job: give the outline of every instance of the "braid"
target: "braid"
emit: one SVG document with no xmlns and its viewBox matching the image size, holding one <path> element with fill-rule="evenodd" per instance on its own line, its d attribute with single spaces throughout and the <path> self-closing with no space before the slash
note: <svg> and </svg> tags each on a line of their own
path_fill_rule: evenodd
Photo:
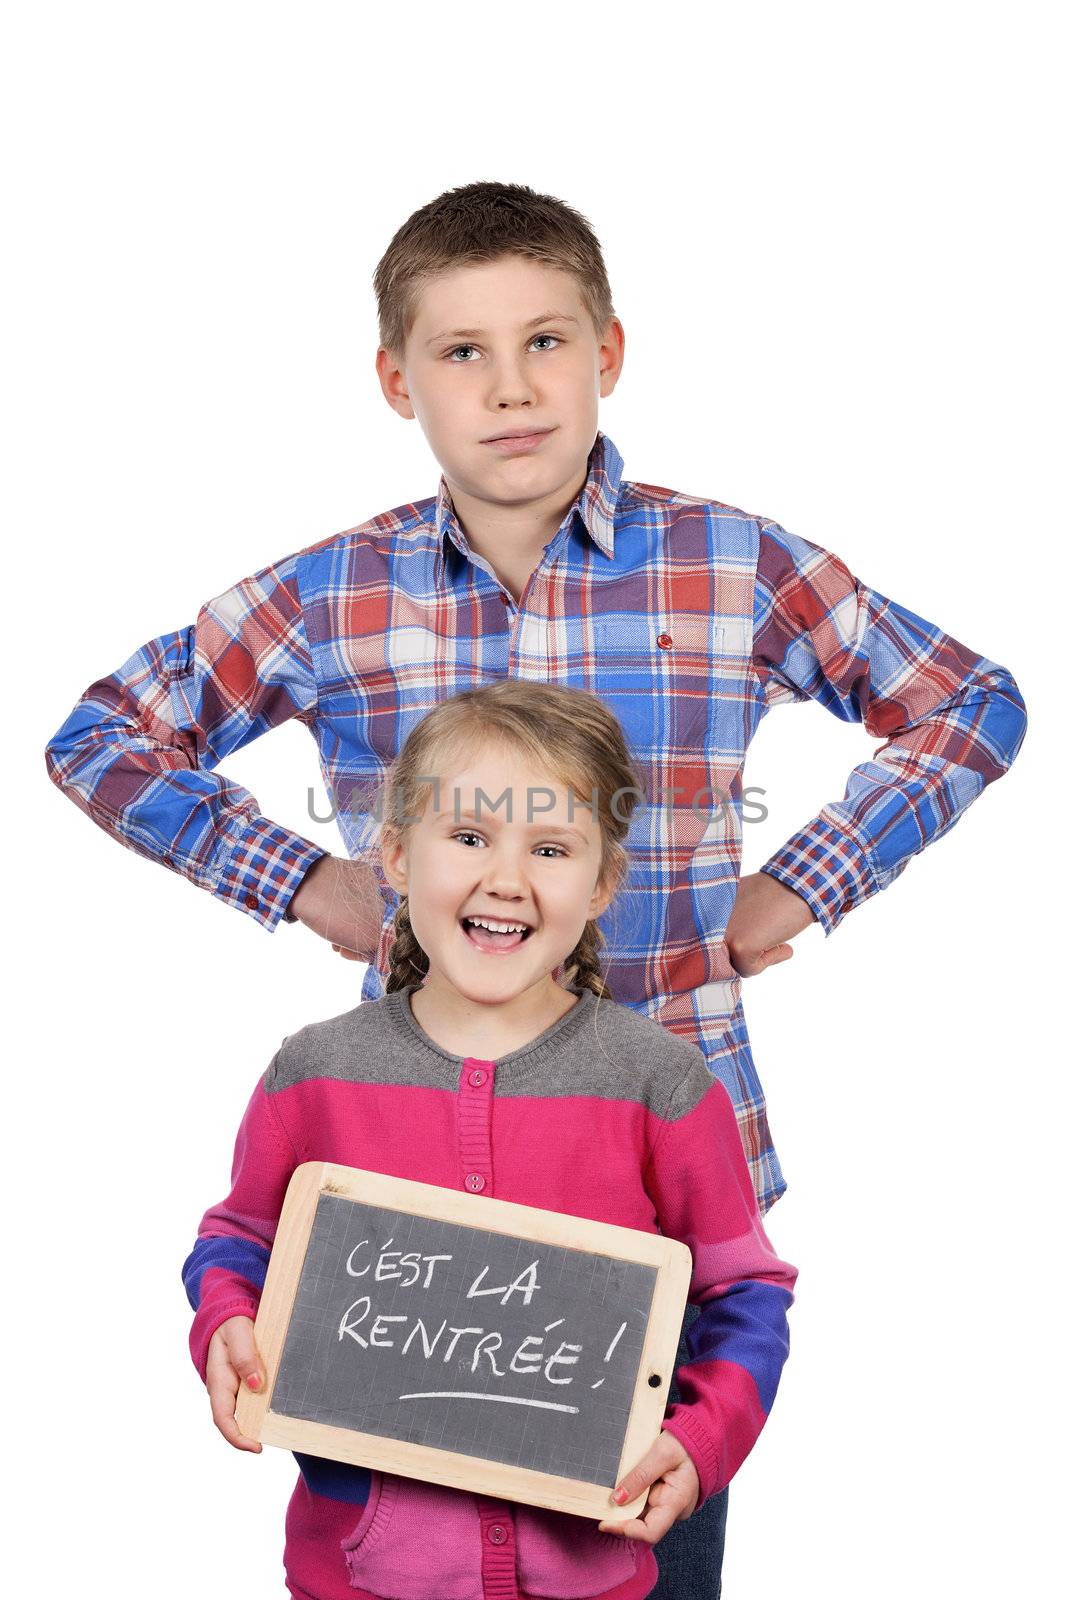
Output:
<svg viewBox="0 0 1067 1600">
<path fill-rule="evenodd" d="M 574 989 L 590 989 L 595 995 L 608 999 L 612 998 L 610 990 L 603 976 L 600 965 L 600 952 L 607 946 L 597 922 L 591 920 L 586 923 L 585 928 L 577 946 L 563 965 L 562 980 Z"/>
<path fill-rule="evenodd" d="M 407 895 L 401 899 L 392 927 L 392 940 L 388 953 L 389 970 L 385 990 L 387 994 L 409 986 L 420 987 L 428 972 L 428 961 L 414 933 L 410 920 Z"/>
</svg>

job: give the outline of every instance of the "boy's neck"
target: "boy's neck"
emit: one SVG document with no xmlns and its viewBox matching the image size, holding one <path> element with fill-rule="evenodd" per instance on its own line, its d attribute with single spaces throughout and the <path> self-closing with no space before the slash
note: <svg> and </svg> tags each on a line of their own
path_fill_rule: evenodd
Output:
<svg viewBox="0 0 1067 1600">
<path fill-rule="evenodd" d="M 587 469 L 583 469 L 578 479 L 555 494 L 537 501 L 514 506 L 496 505 L 472 496 L 448 483 L 453 507 L 470 549 L 489 563 L 497 577 L 516 600 L 520 599 L 530 576 L 541 560 L 545 549 L 555 535 L 586 481 Z"/>
</svg>

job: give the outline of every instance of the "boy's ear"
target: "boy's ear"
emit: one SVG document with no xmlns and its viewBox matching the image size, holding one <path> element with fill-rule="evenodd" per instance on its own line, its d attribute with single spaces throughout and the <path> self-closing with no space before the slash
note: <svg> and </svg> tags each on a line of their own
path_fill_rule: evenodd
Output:
<svg viewBox="0 0 1067 1600">
<path fill-rule="evenodd" d="M 415 414 L 408 392 L 405 374 L 398 357 L 385 347 L 379 347 L 376 357 L 375 365 L 383 395 L 392 409 L 405 419 L 414 420 Z"/>
<path fill-rule="evenodd" d="M 625 339 L 623 327 L 618 317 L 614 316 L 609 319 L 600 338 L 599 356 L 600 374 L 600 397 L 604 398 L 612 394 L 621 374 L 624 359 Z"/>
</svg>

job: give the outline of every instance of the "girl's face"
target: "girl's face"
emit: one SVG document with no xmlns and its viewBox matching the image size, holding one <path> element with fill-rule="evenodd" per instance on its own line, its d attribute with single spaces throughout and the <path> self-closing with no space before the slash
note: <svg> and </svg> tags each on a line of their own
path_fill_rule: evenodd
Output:
<svg viewBox="0 0 1067 1600">
<path fill-rule="evenodd" d="M 463 771 L 441 778 L 404 802 L 413 811 L 430 790 L 421 818 L 406 829 L 403 838 L 383 838 L 383 866 L 390 885 L 408 897 L 411 925 L 431 967 L 423 987 L 448 986 L 472 1002 L 496 1004 L 513 1000 L 539 985 L 553 985 L 552 972 L 574 951 L 587 921 L 600 915 L 611 898 L 609 885 L 598 886 L 601 862 L 601 830 L 589 807 L 557 779 L 505 749 L 493 746 L 480 753 Z M 493 934 L 491 929 L 518 925 L 530 931 Z M 491 928 L 478 927 L 471 919 L 490 922 Z"/>
</svg>

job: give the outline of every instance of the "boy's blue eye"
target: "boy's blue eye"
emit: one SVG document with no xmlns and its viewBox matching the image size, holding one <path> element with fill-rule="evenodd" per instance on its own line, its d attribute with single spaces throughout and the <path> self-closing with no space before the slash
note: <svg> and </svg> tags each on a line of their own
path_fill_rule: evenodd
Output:
<svg viewBox="0 0 1067 1600">
<path fill-rule="evenodd" d="M 452 356 L 464 351 L 472 351 L 475 347 L 470 344 L 464 344 L 453 348 L 445 352 L 445 360 L 451 360 Z M 536 343 L 541 340 L 553 340 L 556 344 L 564 342 L 559 336 L 547 334 L 538 334 L 529 342 Z M 468 361 L 459 361 L 452 364 L 472 364 Z"/>
</svg>

